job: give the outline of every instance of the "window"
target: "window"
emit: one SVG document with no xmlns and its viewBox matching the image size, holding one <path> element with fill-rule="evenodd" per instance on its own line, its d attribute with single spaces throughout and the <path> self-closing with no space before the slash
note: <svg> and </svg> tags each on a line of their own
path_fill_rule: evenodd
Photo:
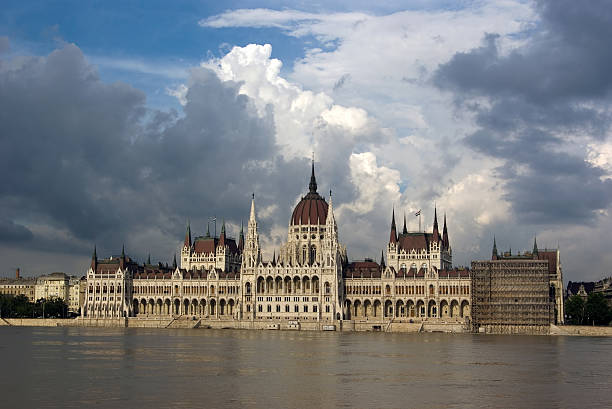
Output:
<svg viewBox="0 0 612 409">
<path fill-rule="evenodd" d="M 303 310 L 303 312 L 307 313 L 308 311 L 308 306 L 306 305 L 304 305 Z"/>
<path fill-rule="evenodd" d="M 299 312 L 299 308 L 298 305 L 295 305 L 294 308 L 294 312 L 297 313 Z"/>
<path fill-rule="evenodd" d="M 330 312 L 330 307 L 331 306 L 327 305 L 325 307 L 325 312 L 328 313 Z"/>
<path fill-rule="evenodd" d="M 290 308 L 289 305 L 286 305 L 285 308 L 285 312 L 288 313 L 290 312 Z"/>
<path fill-rule="evenodd" d="M 317 313 L 316 312 L 318 311 L 318 307 L 319 306 L 315 305 L 313 307 L 313 312 Z"/>
<path fill-rule="evenodd" d="M 262 306 L 263 305 L 258 305 L 258 312 L 262 312 L 263 311 Z"/>
<path fill-rule="evenodd" d="M 271 305 L 268 305 L 267 308 L 267 312 L 271 312 Z"/>
</svg>

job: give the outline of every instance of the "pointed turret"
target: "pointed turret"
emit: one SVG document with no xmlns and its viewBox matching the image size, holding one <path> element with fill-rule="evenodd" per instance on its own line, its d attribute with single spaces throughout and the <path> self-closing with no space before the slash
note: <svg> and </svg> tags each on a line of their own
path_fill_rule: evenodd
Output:
<svg viewBox="0 0 612 409">
<path fill-rule="evenodd" d="M 539 253 L 537 243 L 537 237 L 534 237 L 533 253 L 534 258 L 537 258 Z"/>
<path fill-rule="evenodd" d="M 496 244 L 496 239 L 494 235 L 494 240 L 492 252 L 492 260 L 497 260 L 498 258 L 498 252 Z"/>
<path fill-rule="evenodd" d="M 435 206 L 434 210 L 434 214 L 433 233 L 433 241 L 437 243 L 440 239 L 439 228 L 438 230 L 437 214 L 437 210 Z"/>
<path fill-rule="evenodd" d="M 238 245 L 238 249 L 241 254 L 244 249 L 244 238 L 243 223 L 241 219 L 241 228 L 240 232 Z"/>
<path fill-rule="evenodd" d="M 272 265 L 275 266 L 276 264 L 276 262 L 275 249 L 273 253 Z"/>
<path fill-rule="evenodd" d="M 391 227 L 389 243 L 396 243 L 397 241 L 396 225 L 395 220 L 394 209 L 393 207 L 392 214 L 392 220 Z"/>
<path fill-rule="evenodd" d="M 225 246 L 226 235 L 225 222 L 223 218 L 221 232 L 219 238 L 219 244 L 222 248 L 223 247 Z"/>
<path fill-rule="evenodd" d="M 403 227 L 402 234 L 406 234 L 408 233 L 407 229 L 406 220 L 406 215 L 404 211 L 403 220 Z"/>
<path fill-rule="evenodd" d="M 243 257 L 243 266 L 248 267 L 254 267 L 260 262 L 260 252 L 258 230 L 256 218 L 255 203 L 254 193 L 253 192 L 250 214 L 247 229 L 247 233 L 245 241 L 245 247 Z"/>
<path fill-rule="evenodd" d="M 176 254 L 175 252 L 173 259 L 173 269 L 176 270 L 177 266 Z"/>
<path fill-rule="evenodd" d="M 255 208 L 254 193 L 252 193 L 252 200 L 250 213 L 249 224 L 251 221 L 255 221 L 256 217 Z"/>
<path fill-rule="evenodd" d="M 442 241 L 443 239 L 443 245 L 445 249 L 448 249 L 449 247 L 449 241 L 447 227 L 446 217 L 446 213 L 444 213 L 444 217 L 443 234 Z"/>
<path fill-rule="evenodd" d="M 94 245 L 94 249 L 93 251 L 91 263 L 91 267 L 94 272 L 96 271 L 97 261 L 97 256 L 96 245 Z"/>
<path fill-rule="evenodd" d="M 383 270 L 387 267 L 386 266 L 384 258 L 384 250 L 381 250 L 381 260 L 380 262 L 381 270 Z"/>
<path fill-rule="evenodd" d="M 126 260 L 125 251 L 125 247 L 123 243 L 122 248 L 122 250 L 120 258 L 120 262 L 119 264 L 121 269 L 123 269 L 125 265 Z"/>
<path fill-rule="evenodd" d="M 329 230 L 332 234 L 332 237 L 337 240 L 337 228 L 335 218 L 333 211 L 333 205 L 332 192 L 330 189 L 329 196 L 329 203 L 328 207 L 326 221 L 326 225 L 331 229 Z"/>
<path fill-rule="evenodd" d="M 147 261 L 147 265 L 151 265 L 151 261 L 150 252 L 148 255 Z"/>
<path fill-rule="evenodd" d="M 187 227 L 185 236 L 184 245 L 185 247 L 190 248 L 191 246 L 191 235 L 190 224 L 188 220 Z"/>
<path fill-rule="evenodd" d="M 309 189 L 310 193 L 316 193 L 317 191 L 317 186 L 315 174 L 314 165 L 314 159 L 313 157 L 312 164 L 312 168 L 310 181 L 309 185 Z"/>
</svg>

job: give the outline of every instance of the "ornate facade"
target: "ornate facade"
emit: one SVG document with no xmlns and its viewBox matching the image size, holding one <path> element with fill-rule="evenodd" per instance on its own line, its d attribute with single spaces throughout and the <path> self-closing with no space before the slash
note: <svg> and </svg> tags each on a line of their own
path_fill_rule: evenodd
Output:
<svg viewBox="0 0 612 409">
<path fill-rule="evenodd" d="M 219 238 L 206 235 L 192 238 L 189 224 L 182 247 L 179 267 L 175 259 L 172 267 L 147 263 L 139 266 L 122 252 L 121 256 L 98 261 L 95 251 L 87 275 L 87 292 L 83 310 L 84 315 L 91 317 L 187 317 L 205 320 L 232 320 L 267 323 L 281 327 L 311 323 L 332 325 L 341 321 L 380 322 L 418 322 L 428 320 L 464 322 L 470 316 L 471 278 L 468 270 L 452 269 L 452 254 L 445 217 L 442 235 L 439 230 L 435 211 L 433 232 L 408 232 L 405 227 L 398 236 L 393 213 L 386 263 L 383 255 L 380 264 L 370 260 L 348 263 L 346 247 L 339 242 L 331 192 L 328 203 L 318 192 L 313 162 L 308 191 L 295 208 L 289 221 L 287 239 L 270 260 L 264 260 L 261 253 L 255 199 L 253 195 L 246 235 L 241 228 L 239 242 L 227 237 L 224 224 Z"/>
</svg>

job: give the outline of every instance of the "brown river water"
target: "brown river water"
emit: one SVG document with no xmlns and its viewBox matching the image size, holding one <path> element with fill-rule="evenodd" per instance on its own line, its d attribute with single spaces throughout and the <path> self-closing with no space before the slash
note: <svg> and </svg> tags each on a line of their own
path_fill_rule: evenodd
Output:
<svg viewBox="0 0 612 409">
<path fill-rule="evenodd" d="M 0 408 L 81 408 L 85 407 L 168 408 L 174 407 L 235 408 L 531 408 L 612 407 L 612 337 L 575 337 L 359 333 L 213 330 L 200 329 L 190 330 L 72 328 L 0 327 Z"/>
</svg>

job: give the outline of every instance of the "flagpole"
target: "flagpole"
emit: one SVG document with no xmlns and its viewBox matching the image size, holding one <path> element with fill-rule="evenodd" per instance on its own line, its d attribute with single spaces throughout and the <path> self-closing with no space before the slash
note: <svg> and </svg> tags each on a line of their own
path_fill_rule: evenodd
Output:
<svg viewBox="0 0 612 409">
<path fill-rule="evenodd" d="M 421 232 L 421 213 L 419 210 L 419 232 Z"/>
</svg>

